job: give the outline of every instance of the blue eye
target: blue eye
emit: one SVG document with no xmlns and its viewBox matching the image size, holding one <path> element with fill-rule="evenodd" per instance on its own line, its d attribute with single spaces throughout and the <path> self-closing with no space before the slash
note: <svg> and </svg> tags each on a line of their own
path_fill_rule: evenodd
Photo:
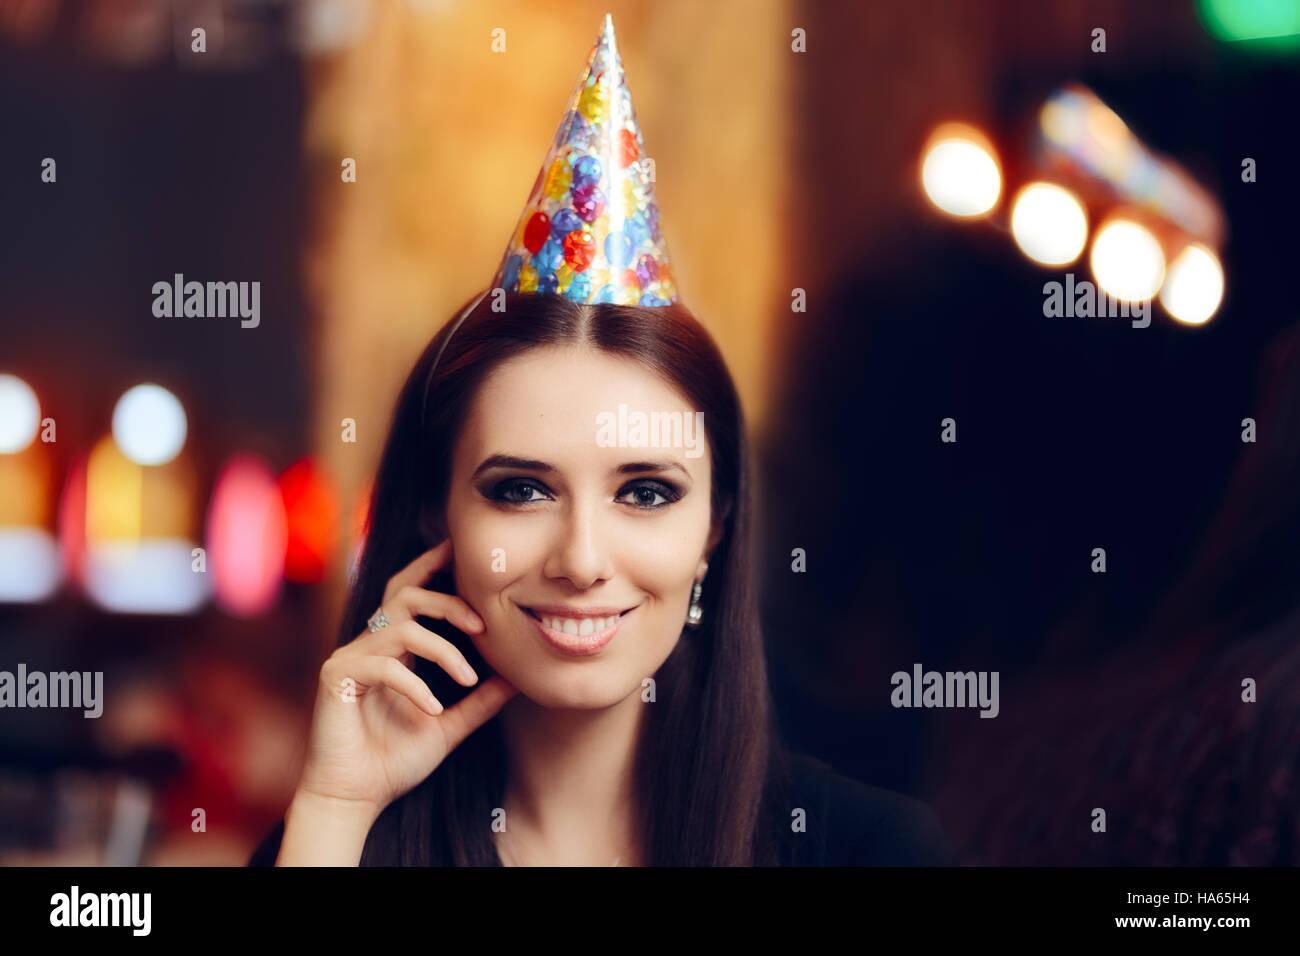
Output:
<svg viewBox="0 0 1300 956">
<path fill-rule="evenodd" d="M 510 497 L 513 492 L 520 491 L 540 491 L 543 486 L 536 482 L 525 479 L 512 479 L 502 482 L 493 487 L 488 497 L 492 500 L 516 504 L 526 504 L 545 499 L 529 497 L 520 498 Z"/>
<path fill-rule="evenodd" d="M 647 492 L 655 497 L 664 499 L 662 503 L 655 503 L 653 497 L 649 503 L 642 499 L 632 502 L 634 506 L 644 510 L 658 510 L 680 499 L 681 495 L 673 486 L 663 482 L 646 480 L 637 482 L 626 487 L 633 490 L 623 492 L 625 493 L 619 497 L 624 497 L 628 494 L 643 494 Z"/>
</svg>

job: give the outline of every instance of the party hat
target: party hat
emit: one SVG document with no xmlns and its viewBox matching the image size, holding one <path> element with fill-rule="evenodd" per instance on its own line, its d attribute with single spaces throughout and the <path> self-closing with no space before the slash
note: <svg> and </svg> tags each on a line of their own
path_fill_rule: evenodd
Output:
<svg viewBox="0 0 1300 956">
<path fill-rule="evenodd" d="M 660 224 L 650 161 L 645 156 L 643 141 L 617 48 L 611 15 L 607 15 L 491 285 L 509 292 L 558 294 L 578 302 L 667 306 L 677 301 L 676 285 Z"/>
</svg>

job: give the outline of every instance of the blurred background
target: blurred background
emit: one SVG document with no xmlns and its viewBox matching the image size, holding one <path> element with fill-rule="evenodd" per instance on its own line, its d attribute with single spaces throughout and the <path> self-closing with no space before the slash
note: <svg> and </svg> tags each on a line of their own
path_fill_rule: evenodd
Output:
<svg viewBox="0 0 1300 956">
<path fill-rule="evenodd" d="M 103 671 L 102 717 L 71 710 L 0 708 L 0 863 L 239 865 L 286 807 L 297 778 L 320 661 L 330 652 L 393 399 L 424 343 L 491 278 L 606 12 L 611 14 L 649 155 L 681 295 L 718 340 L 741 390 L 758 455 L 763 613 L 779 717 L 789 741 L 855 778 L 915 795 L 934 805 L 963 864 L 1294 864 L 1300 848 L 1300 316 L 1287 281 L 1296 260 L 1300 1 L 1042 2 L 573 0 L 0 0 L 0 213 L 0 671 Z M 892 673 L 923 669 L 1000 672 L 1000 711 L 891 708 Z M 260 282 L 260 321 L 155 315 L 155 283 Z M 1050 282 L 1147 304 L 1145 316 L 1050 314 Z"/>
</svg>

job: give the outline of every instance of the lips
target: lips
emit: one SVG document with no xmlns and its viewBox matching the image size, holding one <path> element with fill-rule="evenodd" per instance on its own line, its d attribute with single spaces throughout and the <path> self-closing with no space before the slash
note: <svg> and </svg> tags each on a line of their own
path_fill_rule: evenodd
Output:
<svg viewBox="0 0 1300 956">
<path fill-rule="evenodd" d="M 531 618 L 540 636 L 551 647 L 569 656 L 587 656 L 597 653 L 610 642 L 619 631 L 624 620 L 636 607 L 602 616 L 588 614 L 582 617 L 557 618 L 520 605 L 520 609 Z"/>
</svg>

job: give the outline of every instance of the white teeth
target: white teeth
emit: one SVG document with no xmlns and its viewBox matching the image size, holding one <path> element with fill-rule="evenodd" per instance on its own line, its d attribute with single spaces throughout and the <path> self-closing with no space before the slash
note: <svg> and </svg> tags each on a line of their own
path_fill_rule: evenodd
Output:
<svg viewBox="0 0 1300 956">
<path fill-rule="evenodd" d="M 587 635 L 605 630 L 616 622 L 620 615 L 612 615 L 604 618 L 565 619 L 556 617 L 543 617 L 542 622 L 545 626 L 553 630 L 576 636 L 581 635 Z"/>
</svg>

